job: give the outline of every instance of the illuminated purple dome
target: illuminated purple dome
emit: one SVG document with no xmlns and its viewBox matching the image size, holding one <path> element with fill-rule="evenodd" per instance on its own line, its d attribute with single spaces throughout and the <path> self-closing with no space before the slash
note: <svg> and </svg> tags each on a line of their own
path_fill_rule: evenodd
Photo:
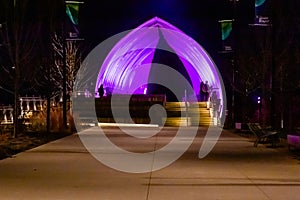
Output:
<svg viewBox="0 0 300 200">
<path fill-rule="evenodd" d="M 160 38 L 160 34 L 162 34 L 165 40 L 179 58 L 184 66 L 188 74 L 191 81 L 191 85 L 196 95 L 198 93 L 201 81 L 207 81 L 212 88 L 216 89 L 218 98 L 223 99 L 221 79 L 216 66 L 208 54 L 197 42 L 177 28 L 169 23 L 157 17 L 154 17 L 128 33 L 126 36 L 116 43 L 105 59 L 99 72 L 95 89 L 96 93 L 101 84 L 103 84 L 105 88 L 111 88 L 113 93 L 122 94 L 132 94 L 134 93 L 147 94 L 147 86 L 143 83 L 147 82 L 151 68 L 155 50 L 160 47 L 157 46 Z"/>
</svg>

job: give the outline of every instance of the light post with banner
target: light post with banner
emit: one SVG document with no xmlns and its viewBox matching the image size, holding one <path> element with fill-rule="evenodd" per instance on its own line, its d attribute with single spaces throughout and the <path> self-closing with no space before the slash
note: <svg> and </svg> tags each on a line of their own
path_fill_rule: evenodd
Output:
<svg viewBox="0 0 300 200">
<path fill-rule="evenodd" d="M 266 70 L 268 73 L 264 75 L 266 80 L 267 80 L 264 84 L 263 88 L 264 88 L 260 107 L 268 107 L 269 111 L 269 117 L 270 125 L 273 125 L 274 106 L 274 98 L 273 89 L 274 81 L 273 83 L 274 65 L 274 60 L 273 53 L 274 51 L 272 42 L 274 38 L 272 24 L 272 13 L 271 0 L 255 0 L 254 6 L 255 12 L 255 16 L 254 23 L 248 25 L 253 28 L 255 32 L 261 33 L 265 41 L 269 40 L 270 50 L 269 48 L 270 53 L 265 53 L 268 49 L 268 43 L 266 42 L 263 50 L 265 55 L 262 55 L 266 61 Z M 281 115 L 281 128 L 283 128 L 283 119 Z M 260 114 L 265 116 L 265 108 Z M 266 124 L 267 119 L 261 119 L 264 124 Z M 269 90 L 269 98 L 266 94 L 266 90 Z"/>
<path fill-rule="evenodd" d="M 65 1 L 65 11 L 67 16 L 63 19 L 65 19 L 63 23 L 64 23 L 63 40 L 63 124 L 64 128 L 68 128 L 67 121 L 67 102 L 68 100 L 67 93 L 71 91 L 67 91 L 67 80 L 68 82 L 70 77 L 67 77 L 67 73 L 71 70 L 67 70 L 68 60 L 69 59 L 67 55 L 68 53 L 66 49 L 67 47 L 67 43 L 73 43 L 80 40 L 84 40 L 80 37 L 79 26 L 78 28 L 79 22 L 79 5 L 84 3 L 85 2 L 75 1 Z"/>
<path fill-rule="evenodd" d="M 230 107 L 229 116 L 226 116 L 230 118 L 228 121 L 229 121 L 230 126 L 233 126 L 235 121 L 234 111 L 235 103 L 234 87 L 235 81 L 235 65 L 234 46 L 234 42 L 233 25 L 234 19 L 231 19 L 227 20 L 221 20 L 219 21 L 221 29 L 221 38 L 222 42 L 221 51 L 218 52 L 226 57 L 225 58 L 225 59 L 229 58 L 230 59 L 231 71 L 231 78 L 233 78 L 229 81 L 231 86 L 231 103 Z"/>
<path fill-rule="evenodd" d="M 231 94 L 231 97 L 228 102 L 229 104 L 227 112 L 227 126 L 235 126 L 236 117 L 235 114 L 235 106 L 236 108 L 235 101 L 236 103 L 235 96 L 235 82 L 236 77 L 235 77 L 237 69 L 236 68 L 236 32 L 236 26 L 235 28 L 236 22 L 236 11 L 238 4 L 239 0 L 229 0 L 230 5 L 232 9 L 231 10 L 230 18 L 219 20 L 219 25 L 221 32 L 221 50 L 217 52 L 222 55 L 223 59 L 223 63 L 225 65 L 224 63 L 229 63 L 227 67 L 230 68 L 224 73 L 229 73 L 229 76 L 231 80 L 228 80 L 229 84 L 228 88 Z"/>
</svg>

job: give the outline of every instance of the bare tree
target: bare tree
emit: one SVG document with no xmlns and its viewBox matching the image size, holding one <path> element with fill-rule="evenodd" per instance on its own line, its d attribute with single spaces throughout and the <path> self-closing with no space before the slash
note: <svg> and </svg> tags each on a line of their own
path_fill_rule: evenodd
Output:
<svg viewBox="0 0 300 200">
<path fill-rule="evenodd" d="M 282 128 L 284 123 L 288 121 L 283 119 L 291 115 L 286 112 L 290 112 L 294 109 L 291 102 L 295 97 L 295 90 L 299 89 L 299 79 L 300 67 L 299 52 L 300 40 L 298 36 L 300 32 L 300 27 L 299 25 L 300 19 L 297 11 L 290 8 L 299 7 L 299 1 L 293 1 L 285 2 L 278 0 L 272 1 L 273 16 L 273 23 L 269 26 L 252 26 L 245 28 L 244 32 L 238 34 L 238 49 L 236 53 L 236 73 L 235 82 L 231 84 L 237 94 L 243 99 L 239 109 L 244 109 L 242 113 L 246 113 L 250 107 L 244 99 L 249 95 L 258 93 L 262 97 L 261 101 L 262 111 L 262 123 L 265 125 L 271 125 L 277 128 Z"/>
<path fill-rule="evenodd" d="M 300 88 L 299 85 L 300 79 L 298 74 L 300 73 L 300 59 L 299 61 L 300 53 L 299 49 L 300 43 L 299 35 L 300 31 L 300 17 L 297 11 L 294 9 L 300 6 L 300 2 L 294 0 L 287 2 L 282 2 L 278 0 L 274 0 L 273 4 L 274 10 L 274 16 L 275 22 L 273 28 L 274 33 L 273 38 L 274 44 L 273 48 L 274 72 L 274 91 L 277 105 L 273 107 L 276 111 L 274 118 L 274 120 L 282 128 L 291 129 L 295 124 L 293 121 L 299 113 L 293 117 L 292 114 L 298 108 L 299 94 L 297 98 L 297 92 Z"/>
<path fill-rule="evenodd" d="M 63 37 L 59 36 L 56 32 L 52 39 L 52 45 L 54 52 L 54 59 L 56 72 L 58 77 L 59 77 L 56 81 L 56 82 L 62 80 L 63 78 L 64 53 L 65 53 L 66 64 L 67 82 L 66 81 L 67 87 L 67 92 L 71 97 L 72 93 L 73 87 L 76 74 L 80 66 L 81 61 L 81 57 L 79 49 L 79 42 L 76 40 L 68 40 L 64 41 Z M 61 88 L 62 90 L 62 86 L 61 84 Z"/>
<path fill-rule="evenodd" d="M 41 26 L 40 22 L 33 22 L 33 18 L 34 16 L 28 0 L 16 0 L 12 1 L 1 2 L 3 3 L 1 12 L 4 12 L 5 20 L 2 28 L 1 35 L 3 39 L 3 45 L 7 54 L 8 58 L 9 58 L 5 65 L 2 66 L 2 71 L 6 73 L 8 78 L 12 79 L 12 83 L 13 85 L 12 90 L 14 93 L 14 128 L 13 137 L 16 137 L 18 130 L 19 102 L 19 97 L 20 91 L 23 87 L 25 83 L 31 80 L 33 73 L 27 73 L 34 70 L 29 69 L 32 68 L 31 62 L 35 56 L 34 51 L 39 37 L 38 36 L 40 32 Z"/>
<path fill-rule="evenodd" d="M 248 34 L 249 40 L 244 42 L 242 38 L 239 42 L 241 43 L 237 56 L 237 63 L 238 67 L 237 74 L 237 80 L 235 83 L 236 92 L 240 94 L 241 108 L 245 114 L 242 116 L 244 117 L 243 121 L 245 121 L 254 114 L 253 109 L 259 109 L 258 120 L 265 125 L 270 123 L 271 101 L 273 87 L 272 84 L 272 37 L 272 26 L 252 26 L 248 27 Z M 261 97 L 259 105 L 255 104 L 251 98 L 257 97 Z"/>
<path fill-rule="evenodd" d="M 43 91 L 47 99 L 48 104 L 47 113 L 47 131 L 50 131 L 49 127 L 50 121 L 50 107 L 49 107 L 51 99 L 56 100 L 62 98 L 63 89 L 63 85 L 64 75 L 66 76 L 66 86 L 68 96 L 72 95 L 73 88 L 75 76 L 80 66 L 81 58 L 79 41 L 74 40 L 70 40 L 64 41 L 63 37 L 57 33 L 54 33 L 50 40 L 48 45 L 49 49 L 47 56 L 43 57 L 41 64 L 39 68 L 39 76 L 35 77 L 36 86 L 41 91 Z M 66 62 L 66 70 L 63 69 Z"/>
</svg>

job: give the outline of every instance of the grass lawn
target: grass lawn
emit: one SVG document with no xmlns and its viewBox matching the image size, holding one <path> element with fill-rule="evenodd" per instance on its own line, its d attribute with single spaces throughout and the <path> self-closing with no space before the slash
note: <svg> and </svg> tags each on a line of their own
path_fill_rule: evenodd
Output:
<svg viewBox="0 0 300 200">
<path fill-rule="evenodd" d="M 73 134 L 69 132 L 53 132 L 49 133 L 43 132 L 26 132 L 28 133 L 23 133 L 17 134 L 17 137 L 13 138 L 11 133 L 4 133 L 0 134 L 0 160 L 6 158 L 11 157 L 16 154 L 30 149 L 41 145 L 64 137 Z"/>
</svg>

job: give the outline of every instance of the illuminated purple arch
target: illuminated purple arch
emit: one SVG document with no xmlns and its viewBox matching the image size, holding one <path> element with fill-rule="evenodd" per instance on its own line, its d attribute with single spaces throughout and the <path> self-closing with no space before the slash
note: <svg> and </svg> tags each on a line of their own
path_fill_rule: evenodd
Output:
<svg viewBox="0 0 300 200">
<path fill-rule="evenodd" d="M 210 86 L 216 89 L 217 95 L 221 100 L 223 99 L 222 82 L 220 75 L 215 64 L 208 54 L 197 42 L 177 28 L 169 23 L 157 17 L 154 17 L 128 33 L 128 34 L 119 41 L 116 44 L 109 53 L 102 64 L 97 80 L 95 88 L 96 93 L 101 84 L 108 88 L 113 88 L 113 93 L 124 94 L 145 93 L 145 88 L 138 88 L 142 82 L 148 79 L 149 74 L 155 50 L 159 41 L 159 30 L 162 33 L 166 41 L 178 56 L 185 67 L 189 75 L 192 82 L 192 88 L 196 94 L 198 93 L 201 81 L 208 81 Z"/>
</svg>

